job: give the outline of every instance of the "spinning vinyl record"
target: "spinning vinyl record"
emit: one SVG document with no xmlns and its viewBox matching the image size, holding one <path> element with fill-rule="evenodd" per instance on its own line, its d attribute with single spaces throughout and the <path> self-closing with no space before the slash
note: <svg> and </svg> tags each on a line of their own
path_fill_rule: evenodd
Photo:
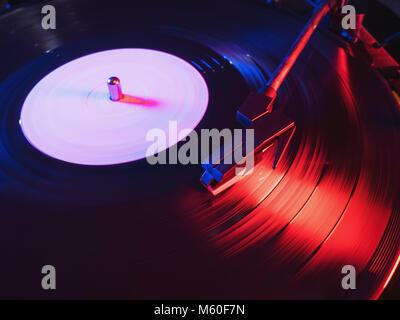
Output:
<svg viewBox="0 0 400 320">
<path fill-rule="evenodd" d="M 399 106 L 386 80 L 361 55 L 356 46 L 333 32 L 325 19 L 303 51 L 277 93 L 273 110 L 295 121 L 295 130 L 275 169 L 276 143 L 260 151 L 251 172 L 217 192 L 211 193 L 200 180 L 205 171 L 202 162 L 183 164 L 171 158 L 194 135 L 201 136 L 203 130 L 244 129 L 236 118 L 238 110 L 250 94 L 262 92 L 308 20 L 285 10 L 254 1 L 123 1 L 55 0 L 50 3 L 56 8 L 56 28 L 42 29 L 44 1 L 36 1 L 0 14 L 0 31 L 2 40 L 0 80 L 0 245 L 0 298 L 115 299 L 372 299 L 380 296 L 395 272 L 400 255 L 400 175 L 398 161 L 400 155 Z M 42 290 L 40 269 L 51 264 L 57 271 L 57 290 Z M 344 290 L 342 284 L 344 266 L 352 266 L 357 274 L 357 290 Z M 164 132 L 165 148 L 151 149 L 152 139 L 160 132 Z M 151 164 L 148 157 L 165 155 L 167 163 Z M 109 99 L 113 89 L 117 100 Z"/>
</svg>

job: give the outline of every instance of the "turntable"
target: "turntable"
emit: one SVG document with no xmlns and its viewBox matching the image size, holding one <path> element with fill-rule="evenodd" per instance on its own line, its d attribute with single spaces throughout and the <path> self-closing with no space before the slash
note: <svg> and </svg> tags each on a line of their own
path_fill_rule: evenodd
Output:
<svg viewBox="0 0 400 320">
<path fill-rule="evenodd" d="M 360 22 L 355 32 L 343 33 L 340 26 L 341 8 L 347 1 L 307 1 L 316 8 L 306 17 L 261 1 L 123 1 L 55 0 L 56 28 L 42 29 L 44 1 L 35 1 L 8 9 L 0 15 L 2 42 L 0 80 L 0 239 L 2 256 L 0 297 L 10 299 L 94 299 L 98 298 L 151 299 L 378 299 L 392 278 L 400 259 L 400 175 L 398 161 L 400 155 L 398 63 Z M 203 154 L 191 144 L 205 132 L 242 132 Z M 57 271 L 57 290 L 42 290 L 40 268 L 51 264 Z M 357 289 L 344 290 L 342 283 L 344 266 L 352 266 L 356 272 Z M 251 159 L 254 166 L 237 174 Z M 167 163 L 149 162 L 163 156 Z M 182 164 L 180 154 L 191 160 Z M 154 145 L 155 137 L 164 143 Z"/>
</svg>

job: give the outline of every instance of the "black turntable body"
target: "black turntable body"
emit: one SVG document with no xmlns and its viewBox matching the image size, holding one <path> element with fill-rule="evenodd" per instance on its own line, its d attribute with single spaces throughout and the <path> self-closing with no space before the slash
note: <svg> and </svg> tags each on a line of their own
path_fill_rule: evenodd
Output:
<svg viewBox="0 0 400 320">
<path fill-rule="evenodd" d="M 387 82 L 359 53 L 356 47 L 330 30 L 327 22 L 323 21 L 280 88 L 274 103 L 279 111 L 296 122 L 296 131 L 277 168 L 272 169 L 273 151 L 268 149 L 252 174 L 218 194 L 212 194 L 199 182 L 204 170 L 201 165 L 151 165 L 144 159 L 110 165 L 80 165 L 56 159 L 38 150 L 26 138 L 19 122 L 23 105 L 37 83 L 51 72 L 75 59 L 98 52 L 124 48 L 150 49 L 171 54 L 192 65 L 206 82 L 209 96 L 206 112 L 194 130 L 208 129 L 241 128 L 235 114 L 251 92 L 261 92 L 307 21 L 293 13 L 253 1 L 123 1 L 55 0 L 50 3 L 57 9 L 57 29 L 42 30 L 41 23 L 43 1 L 36 1 L 0 15 L 0 32 L 2 40 L 0 79 L 0 254 L 0 298 L 149 299 L 285 299 L 289 298 L 368 299 L 379 297 L 396 269 L 400 252 L 400 169 L 398 163 L 400 153 L 399 106 Z M 57 290 L 43 290 L 40 285 L 43 265 L 54 265 L 57 271 Z M 341 269 L 346 265 L 356 266 L 357 274 L 357 290 L 343 290 Z M 81 74 L 70 74 L 72 81 Z"/>
</svg>

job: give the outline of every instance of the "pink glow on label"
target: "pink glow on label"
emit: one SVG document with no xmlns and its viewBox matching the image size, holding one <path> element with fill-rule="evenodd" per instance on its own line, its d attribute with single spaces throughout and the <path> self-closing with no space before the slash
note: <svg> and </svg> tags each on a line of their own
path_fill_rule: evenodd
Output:
<svg viewBox="0 0 400 320">
<path fill-rule="evenodd" d="M 209 96 L 206 82 L 195 68 L 184 60 L 168 53 L 146 49 L 117 49 L 90 54 L 67 63 L 54 70 L 37 83 L 27 96 L 22 108 L 20 122 L 25 137 L 35 148 L 51 157 L 71 163 L 87 165 L 109 165 L 129 162 L 145 158 L 147 149 L 155 142 L 146 141 L 146 134 L 153 129 L 163 130 L 168 138 L 169 121 L 177 121 L 179 131 L 185 129 L 194 130 L 203 117 L 207 109 Z M 109 99 L 107 79 L 112 76 L 119 77 L 124 97 L 120 101 L 114 102 Z M 167 140 L 167 149 L 177 142 Z"/>
</svg>

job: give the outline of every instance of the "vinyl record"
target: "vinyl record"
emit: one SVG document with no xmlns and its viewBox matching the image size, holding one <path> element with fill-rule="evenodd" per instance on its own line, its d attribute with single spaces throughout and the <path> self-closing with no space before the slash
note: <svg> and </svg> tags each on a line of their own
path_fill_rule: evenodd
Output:
<svg viewBox="0 0 400 320">
<path fill-rule="evenodd" d="M 242 128 L 236 120 L 236 112 L 250 92 L 261 91 L 307 21 L 290 13 L 252 1 L 153 2 L 101 1 L 75 0 L 56 0 L 57 29 L 42 30 L 42 1 L 0 15 L 0 32 L 8 48 L 0 52 L 4 66 L 0 72 L 0 195 L 2 206 L 0 217 L 1 298 L 24 298 L 223 299 L 291 299 L 295 298 L 360 299 L 378 298 L 392 276 L 399 259 L 400 229 L 399 210 L 400 174 L 397 160 L 400 155 L 399 107 L 384 79 L 360 57 L 354 47 L 335 34 L 324 24 L 313 37 L 279 91 L 275 106 L 296 123 L 296 132 L 277 168 L 272 168 L 274 148 L 266 149 L 253 172 L 219 194 L 213 196 L 201 183 L 202 165 L 151 165 L 144 157 L 143 136 L 149 128 L 167 126 L 169 119 L 199 132 L 203 129 Z M 106 76 L 112 70 L 120 74 L 122 89 L 133 95 L 128 103 L 116 105 L 107 98 Z M 38 271 L 46 263 L 57 267 L 57 290 L 50 293 L 41 289 Z M 342 290 L 343 267 L 349 265 L 357 270 L 357 290 Z M 168 145 L 169 150 L 184 144 L 183 138 Z"/>
</svg>

